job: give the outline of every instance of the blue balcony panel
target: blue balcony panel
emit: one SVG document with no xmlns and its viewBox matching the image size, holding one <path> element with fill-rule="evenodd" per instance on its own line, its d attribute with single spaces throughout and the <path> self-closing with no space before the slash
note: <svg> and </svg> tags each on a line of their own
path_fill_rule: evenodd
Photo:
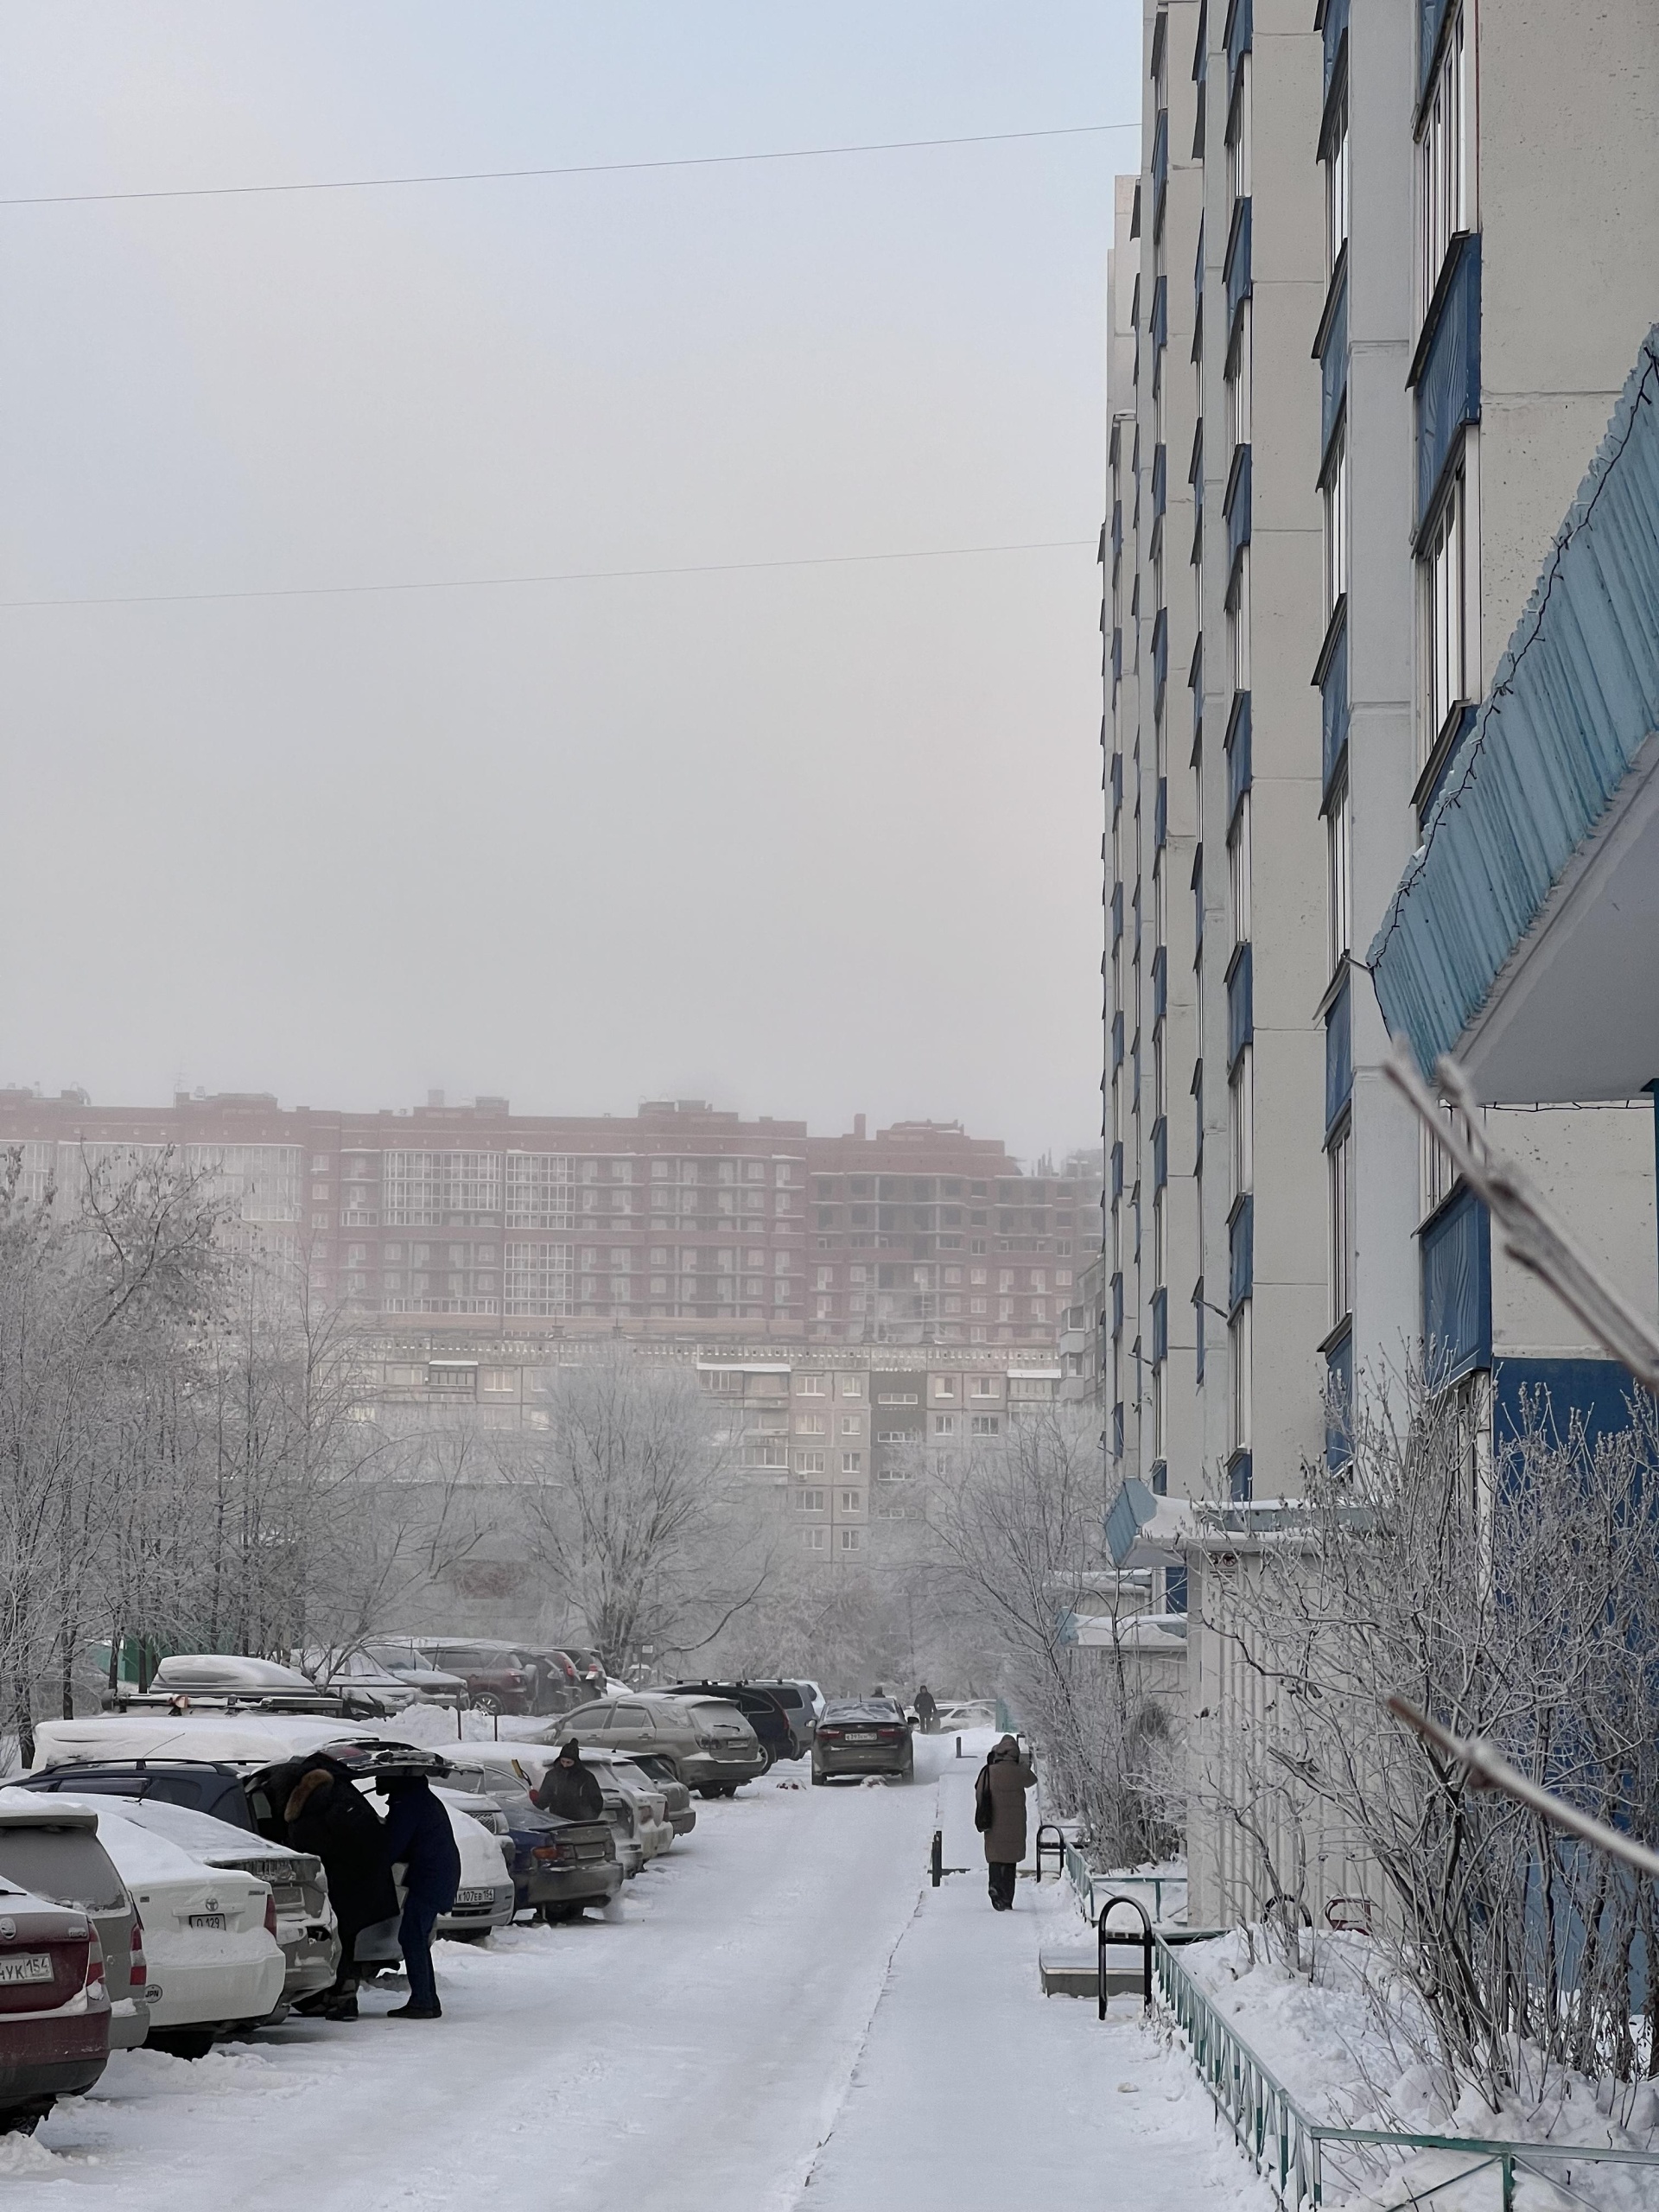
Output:
<svg viewBox="0 0 1659 2212">
<path fill-rule="evenodd" d="M 1227 302 L 1228 326 L 1230 334 L 1242 302 L 1252 290 L 1251 265 L 1252 201 L 1247 195 L 1235 201 L 1223 272 Z"/>
<path fill-rule="evenodd" d="M 1325 1023 L 1325 1121 L 1327 1135 L 1349 1104 L 1352 1090 L 1351 1000 L 1346 976 L 1327 1013 Z"/>
<path fill-rule="evenodd" d="M 1161 607 L 1157 611 L 1154 622 L 1151 645 L 1154 704 L 1161 701 L 1166 683 L 1168 648 L 1166 609 Z"/>
<path fill-rule="evenodd" d="M 1442 30 L 1455 0 L 1417 0 L 1418 31 L 1418 98 L 1421 102 L 1432 79 Z"/>
<path fill-rule="evenodd" d="M 1154 798 L 1154 850 L 1162 850 L 1166 844 L 1167 835 L 1167 778 L 1160 777 L 1157 782 Z"/>
<path fill-rule="evenodd" d="M 1416 455 L 1416 526 L 1420 536 L 1430 519 L 1440 486 L 1465 428 L 1480 419 L 1480 246 L 1478 234 L 1463 234 L 1451 248 L 1413 368 Z"/>
<path fill-rule="evenodd" d="M 1323 76 L 1324 95 L 1328 98 L 1336 73 L 1343 41 L 1348 30 L 1351 0 L 1325 0 L 1321 28 L 1323 39 Z"/>
<path fill-rule="evenodd" d="M 1227 983 L 1230 1071 L 1236 1065 L 1242 1051 L 1253 1041 L 1253 966 L 1251 944 L 1247 941 L 1236 946 L 1228 970 Z"/>
<path fill-rule="evenodd" d="M 1123 932 L 1123 890 L 1121 880 L 1113 885 L 1110 904 L 1110 942 L 1115 947 L 1121 939 Z"/>
<path fill-rule="evenodd" d="M 1153 1188 L 1154 1194 L 1166 1187 L 1167 1181 L 1167 1125 L 1166 1117 L 1160 1116 L 1154 1125 L 1152 1133 Z"/>
<path fill-rule="evenodd" d="M 1160 517 L 1166 512 L 1166 447 L 1162 442 L 1154 446 L 1152 469 L 1152 511 L 1154 518 Z"/>
<path fill-rule="evenodd" d="M 1491 1232 L 1488 1209 L 1465 1188 L 1449 1199 L 1422 1230 L 1420 1237 L 1425 1371 L 1430 1387 L 1441 1388 L 1470 1372 L 1491 1366 Z"/>
<path fill-rule="evenodd" d="M 1250 1451 L 1243 1450 L 1234 1453 L 1228 1464 L 1229 1497 L 1231 1503 L 1239 1503 L 1249 1502 L 1253 1496 L 1253 1459 Z"/>
<path fill-rule="evenodd" d="M 1154 188 L 1154 231 L 1157 226 L 1167 181 L 1168 168 L 1168 109 L 1160 107 L 1156 115 L 1152 151 L 1151 173 Z"/>
<path fill-rule="evenodd" d="M 1249 543 L 1251 533 L 1251 448 L 1247 443 L 1235 447 L 1224 505 L 1228 533 L 1228 560 L 1230 578 L 1242 546 Z"/>
<path fill-rule="evenodd" d="M 1251 694 L 1247 690 L 1234 693 L 1224 741 L 1228 775 L 1227 823 L 1230 830 L 1243 795 L 1250 786 L 1252 777 L 1251 745 Z"/>
<path fill-rule="evenodd" d="M 1152 995 L 1152 1017 L 1154 1027 L 1165 1017 L 1167 1003 L 1166 977 L 1167 974 L 1167 948 L 1160 944 L 1154 952 L 1151 971 Z"/>
<path fill-rule="evenodd" d="M 1236 1201 L 1229 1225 L 1229 1268 L 1230 1313 L 1233 1312 L 1253 1294 L 1253 1197 L 1248 1194 Z"/>
<path fill-rule="evenodd" d="M 1352 1326 L 1349 1326 L 1336 1344 L 1327 1347 L 1325 1357 L 1325 1458 L 1327 1468 L 1333 1472 L 1352 1460 L 1353 1348 Z"/>
<path fill-rule="evenodd" d="M 1320 674 L 1322 732 L 1322 804 L 1329 803 L 1332 785 L 1345 760 L 1349 728 L 1348 647 L 1345 611 L 1341 625 L 1325 657 Z"/>
<path fill-rule="evenodd" d="M 1151 1303 L 1152 1364 L 1156 1367 L 1166 1360 L 1168 1350 L 1167 1290 L 1160 1287 L 1154 1293 Z"/>
<path fill-rule="evenodd" d="M 1161 353 L 1167 341 L 1167 276 L 1161 275 L 1157 279 L 1154 288 L 1149 333 L 1154 354 Z"/>
<path fill-rule="evenodd" d="M 1229 64 L 1230 100 L 1243 55 L 1250 49 L 1253 35 L 1253 0 L 1230 0 L 1225 21 L 1224 41 Z"/>
<path fill-rule="evenodd" d="M 1331 444 L 1345 403 L 1349 365 L 1347 276 L 1344 265 L 1320 328 L 1319 353 L 1321 372 L 1321 483 L 1328 470 Z"/>
</svg>

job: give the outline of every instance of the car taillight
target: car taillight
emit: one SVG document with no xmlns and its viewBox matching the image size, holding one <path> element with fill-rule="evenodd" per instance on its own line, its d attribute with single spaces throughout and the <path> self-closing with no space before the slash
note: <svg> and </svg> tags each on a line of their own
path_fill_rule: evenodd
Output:
<svg viewBox="0 0 1659 2212">
<path fill-rule="evenodd" d="M 553 1865 L 570 1864 L 575 1860 L 577 1854 L 575 1847 L 566 1842 L 533 1847 L 531 1856 L 534 1859 L 543 1864 Z"/>
<path fill-rule="evenodd" d="M 96 1928 L 89 1924 L 89 1936 L 86 1970 L 83 1987 L 89 1995 L 106 1993 L 106 1978 L 105 1957 L 100 1939 Z"/>
<path fill-rule="evenodd" d="M 130 1980 L 132 1992 L 140 1994 L 148 1985 L 148 1971 L 143 1943 L 143 1929 L 141 1916 L 135 1904 L 133 1912 L 130 1939 Z"/>
<path fill-rule="evenodd" d="M 273 1895 L 267 1891 L 264 1910 L 264 1928 L 274 1940 L 277 1938 L 278 1926 L 275 1899 Z"/>
<path fill-rule="evenodd" d="M 817 1732 L 819 1740 L 828 1742 L 839 1740 L 842 1732 L 839 1728 L 820 1726 Z"/>
</svg>

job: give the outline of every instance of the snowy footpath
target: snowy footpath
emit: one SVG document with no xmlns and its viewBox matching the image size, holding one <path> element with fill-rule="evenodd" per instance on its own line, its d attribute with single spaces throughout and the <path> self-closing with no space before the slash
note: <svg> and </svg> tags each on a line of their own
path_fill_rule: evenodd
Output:
<svg viewBox="0 0 1659 2212">
<path fill-rule="evenodd" d="M 700 1811 L 696 1831 L 628 1886 L 615 1917 L 568 1928 L 512 1929 L 482 1947 L 438 1946 L 442 2023 L 387 2021 L 395 1994 L 368 1992 L 354 2027 L 300 2021 L 191 2065 L 156 2053 L 118 2054 L 92 2094 L 61 2103 L 35 2139 L 0 2139 L 0 2210 L 38 2206 L 111 2212 L 442 2212 L 664 2203 L 677 2212 L 1000 2212 L 1007 2204 L 1123 2207 L 1126 2212 L 1254 2212 L 1268 2200 L 1223 2135 L 1185 2061 L 1164 2050 L 1128 2003 L 1103 2027 L 1090 2004 L 1039 1993 L 1038 1947 L 1083 1936 L 1063 1888 L 1022 1880 L 1013 1915 L 991 1912 L 970 1812 L 973 1760 L 953 1761 L 950 1739 L 918 1739 L 916 1783 L 809 1789 L 801 1766 Z M 947 1863 L 973 1869 L 932 1891 L 925 1870 L 934 1826 L 944 1825 Z"/>
</svg>

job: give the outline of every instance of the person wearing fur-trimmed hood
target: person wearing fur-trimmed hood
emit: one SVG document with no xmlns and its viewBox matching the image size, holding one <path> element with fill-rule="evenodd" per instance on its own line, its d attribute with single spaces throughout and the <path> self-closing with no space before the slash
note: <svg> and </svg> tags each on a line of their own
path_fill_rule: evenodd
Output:
<svg viewBox="0 0 1659 2212">
<path fill-rule="evenodd" d="M 1006 1733 L 991 1751 L 976 1782 L 976 1825 L 982 1834 L 988 1872 L 989 1896 L 994 1910 L 1011 1910 L 1014 1902 L 1018 1866 L 1027 1849 L 1025 1794 L 1035 1785 L 1034 1768 L 1014 1736 Z"/>
</svg>

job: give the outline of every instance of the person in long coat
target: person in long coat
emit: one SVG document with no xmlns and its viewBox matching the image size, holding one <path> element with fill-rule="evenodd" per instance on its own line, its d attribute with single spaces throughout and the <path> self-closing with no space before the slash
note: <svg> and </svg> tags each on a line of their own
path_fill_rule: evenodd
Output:
<svg viewBox="0 0 1659 2212">
<path fill-rule="evenodd" d="M 579 1743 L 573 1738 L 561 1745 L 557 1758 L 548 1767 L 537 1789 L 532 1794 L 532 1801 L 539 1808 L 572 1821 L 594 1821 L 604 1818 L 604 1797 L 596 1775 L 582 1762 Z"/>
<path fill-rule="evenodd" d="M 460 1879 L 461 1863 L 453 1826 L 444 1803 L 432 1794 L 424 1774 L 381 1776 L 375 1787 L 390 1799 L 385 1827 L 386 1850 L 392 1863 L 405 1866 L 405 1896 L 398 1936 L 411 1993 L 408 2003 L 394 2009 L 387 2017 L 432 2020 L 442 2017 L 430 1953 L 430 1938 L 437 1917 L 454 1904 Z"/>
<path fill-rule="evenodd" d="M 341 1949 L 336 1980 L 330 1988 L 300 2000 L 296 2009 L 335 2019 L 356 2019 L 359 1977 L 354 1955 L 357 1939 L 365 1929 L 397 1915 L 398 1907 L 382 1821 L 340 1766 L 322 1757 L 298 1764 L 283 1777 L 289 1786 L 282 1802 L 286 1840 L 292 1848 L 314 1854 L 322 1864 L 337 1922 Z"/>
<path fill-rule="evenodd" d="M 982 1832 L 988 1872 L 989 1896 L 994 1910 L 1007 1910 L 1013 1908 L 1018 1866 L 1027 1849 L 1025 1793 L 1035 1785 L 1035 1771 L 1014 1736 L 1005 1734 L 991 1751 L 976 1783 L 976 1798 L 982 1819 L 987 1808 L 990 1817 Z"/>
</svg>

